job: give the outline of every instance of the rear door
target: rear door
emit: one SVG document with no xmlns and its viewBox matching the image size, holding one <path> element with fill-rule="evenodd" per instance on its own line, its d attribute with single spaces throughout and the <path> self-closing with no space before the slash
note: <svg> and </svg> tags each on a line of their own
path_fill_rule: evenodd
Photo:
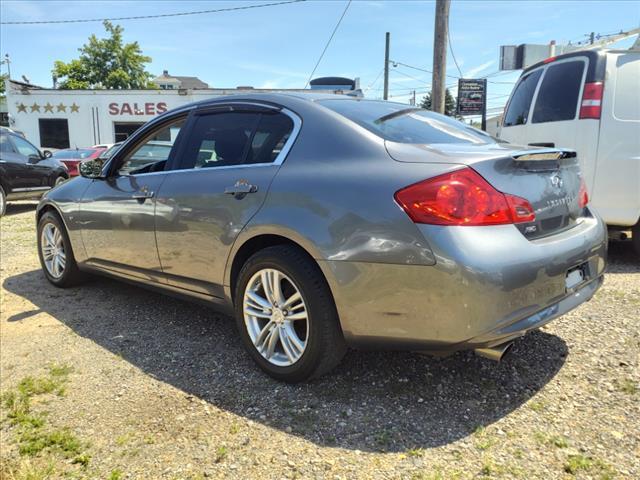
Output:
<svg viewBox="0 0 640 480">
<path fill-rule="evenodd" d="M 272 107 L 252 105 L 229 105 L 194 112 L 188 128 L 189 134 L 178 154 L 179 168 L 169 175 L 159 192 L 156 211 L 156 235 L 160 260 L 168 282 L 174 286 L 210 296 L 222 297 L 224 271 L 229 252 L 238 234 L 263 203 L 272 180 L 289 149 L 301 122 L 293 113 Z"/>
<path fill-rule="evenodd" d="M 607 76 L 602 103 L 600 137 L 598 147 L 596 171 L 592 192 L 593 205 L 607 223 L 614 225 L 630 226 L 639 221 L 640 211 L 640 53 L 631 51 L 607 53 Z"/>
</svg>

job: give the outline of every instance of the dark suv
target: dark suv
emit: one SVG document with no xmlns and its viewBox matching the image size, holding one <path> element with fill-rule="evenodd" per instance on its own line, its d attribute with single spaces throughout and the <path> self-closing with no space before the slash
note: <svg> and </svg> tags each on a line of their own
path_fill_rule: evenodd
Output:
<svg viewBox="0 0 640 480">
<path fill-rule="evenodd" d="M 7 201 L 30 199 L 37 199 L 46 191 L 69 178 L 67 168 L 59 161 L 51 158 L 51 152 L 47 151 L 42 152 L 24 138 L 11 130 L 0 126 L 0 216 L 5 213 Z"/>
</svg>

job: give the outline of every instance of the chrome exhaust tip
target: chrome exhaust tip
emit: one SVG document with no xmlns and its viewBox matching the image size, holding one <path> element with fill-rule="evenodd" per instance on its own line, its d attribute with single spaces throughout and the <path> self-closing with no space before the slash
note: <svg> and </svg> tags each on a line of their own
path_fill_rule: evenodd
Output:
<svg viewBox="0 0 640 480">
<path fill-rule="evenodd" d="M 474 349 L 475 354 L 482 357 L 498 362 L 503 358 L 513 344 L 513 342 L 507 342 L 502 344 L 491 347 L 482 348 Z"/>
</svg>

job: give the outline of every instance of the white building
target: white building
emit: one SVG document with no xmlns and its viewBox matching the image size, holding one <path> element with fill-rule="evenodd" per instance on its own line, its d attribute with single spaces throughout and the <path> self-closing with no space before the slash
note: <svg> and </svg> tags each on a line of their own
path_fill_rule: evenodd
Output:
<svg viewBox="0 0 640 480">
<path fill-rule="evenodd" d="M 309 90 L 283 89 L 279 90 L 243 88 L 219 89 L 210 88 L 202 89 L 168 88 L 153 90 L 70 90 L 48 89 L 13 80 L 6 81 L 6 90 L 9 127 L 23 133 L 29 141 L 43 148 L 61 149 L 66 148 L 80 148 L 100 144 L 109 144 L 124 140 L 143 124 L 162 113 L 188 103 L 213 97 L 248 92 L 309 92 Z M 341 90 L 326 93 L 342 93 Z"/>
</svg>

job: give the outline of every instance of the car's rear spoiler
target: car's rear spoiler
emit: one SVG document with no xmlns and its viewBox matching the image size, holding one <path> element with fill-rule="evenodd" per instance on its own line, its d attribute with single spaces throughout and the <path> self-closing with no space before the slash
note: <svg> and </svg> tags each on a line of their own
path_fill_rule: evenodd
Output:
<svg viewBox="0 0 640 480">
<path fill-rule="evenodd" d="M 515 160 L 522 161 L 541 161 L 558 160 L 572 158 L 576 158 L 577 155 L 575 150 L 565 149 L 558 149 L 554 148 L 552 149 L 538 149 L 524 150 L 516 152 L 511 155 Z"/>
</svg>

